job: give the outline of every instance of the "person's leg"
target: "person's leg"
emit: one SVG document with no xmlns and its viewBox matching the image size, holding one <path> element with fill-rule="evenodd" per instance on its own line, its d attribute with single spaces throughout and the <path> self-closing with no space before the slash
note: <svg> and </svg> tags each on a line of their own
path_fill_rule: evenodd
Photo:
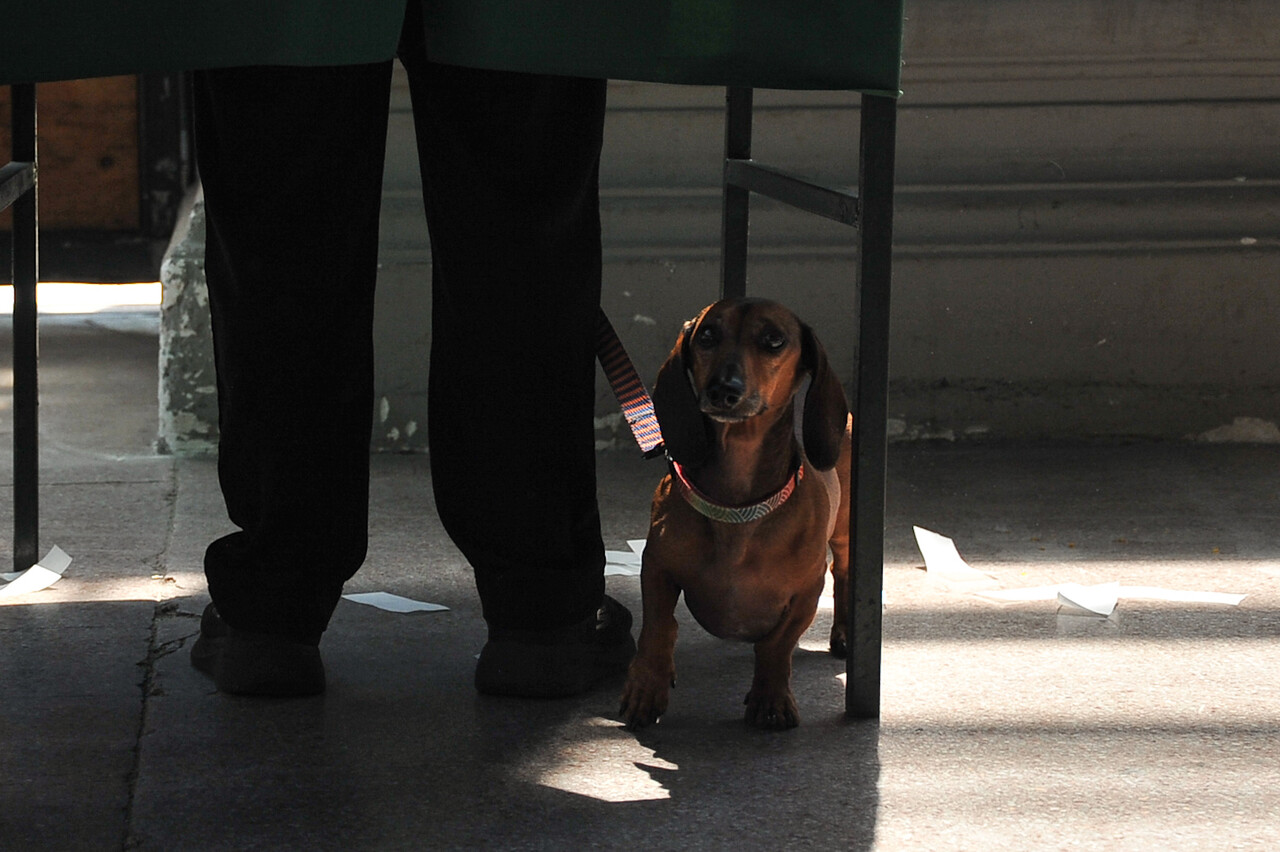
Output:
<svg viewBox="0 0 1280 852">
<path fill-rule="evenodd" d="M 207 235 L 206 268 L 213 328 L 220 414 L 219 476 L 229 517 L 240 530 L 210 544 L 204 562 L 210 593 L 221 619 L 233 629 L 316 645 L 339 599 L 342 587 L 364 560 L 367 535 L 369 441 L 372 418 L 372 318 L 380 195 L 389 96 L 390 62 L 373 65 L 327 68 L 247 68 L 200 72 L 195 79 L 196 156 L 204 188 Z"/>
<path fill-rule="evenodd" d="M 596 496 L 593 419 L 595 400 L 594 344 L 601 275 L 598 174 L 605 101 L 605 81 L 472 70 L 427 63 L 423 56 L 401 51 L 411 80 L 433 262 L 433 329 L 428 417 L 431 466 L 438 511 L 447 531 L 474 568 L 485 617 L 491 629 L 531 635 L 589 624 L 592 631 L 604 597 L 603 550 Z M 628 626 L 609 634 L 629 641 Z M 617 628 L 626 613 L 613 610 Z"/>
</svg>

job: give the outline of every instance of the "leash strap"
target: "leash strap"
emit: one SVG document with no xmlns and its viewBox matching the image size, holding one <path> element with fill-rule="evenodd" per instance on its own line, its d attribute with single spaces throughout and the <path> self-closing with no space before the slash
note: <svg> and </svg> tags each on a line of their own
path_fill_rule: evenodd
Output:
<svg viewBox="0 0 1280 852">
<path fill-rule="evenodd" d="M 597 356 L 636 441 L 646 458 L 652 458 L 663 454 L 663 443 L 660 428 L 655 415 L 652 401 L 608 318 L 602 308 L 598 314 L 597 343 Z"/>
</svg>

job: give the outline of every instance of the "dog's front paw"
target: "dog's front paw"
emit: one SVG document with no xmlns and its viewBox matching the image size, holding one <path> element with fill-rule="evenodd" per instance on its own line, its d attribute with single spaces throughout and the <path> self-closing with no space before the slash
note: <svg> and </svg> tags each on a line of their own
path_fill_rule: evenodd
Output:
<svg viewBox="0 0 1280 852">
<path fill-rule="evenodd" d="M 840 659 L 846 658 L 848 652 L 847 629 L 847 625 L 843 623 L 838 622 L 832 625 L 830 636 L 830 653 L 834 656 Z"/>
<path fill-rule="evenodd" d="M 627 727 L 636 730 L 657 722 L 667 709 L 670 689 L 674 684 L 674 673 L 670 668 L 661 671 L 633 662 L 622 693 L 619 712 Z"/>
<path fill-rule="evenodd" d="M 788 686 L 778 690 L 763 688 L 754 684 L 744 701 L 746 706 L 745 721 L 753 726 L 769 730 L 783 730 L 797 727 L 800 721 L 798 707 Z"/>
</svg>

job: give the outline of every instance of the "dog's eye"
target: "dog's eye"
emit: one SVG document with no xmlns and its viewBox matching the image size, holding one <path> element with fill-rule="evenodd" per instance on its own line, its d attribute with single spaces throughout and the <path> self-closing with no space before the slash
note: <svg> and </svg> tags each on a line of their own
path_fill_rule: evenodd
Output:
<svg viewBox="0 0 1280 852">
<path fill-rule="evenodd" d="M 718 343 L 719 339 L 719 335 L 715 329 L 711 327 L 704 327 L 698 331 L 695 337 L 695 343 L 702 348 L 714 348 Z"/>
<path fill-rule="evenodd" d="M 786 337 L 781 332 L 775 331 L 767 331 L 760 337 L 760 346 L 767 351 L 777 351 L 782 349 L 786 345 L 787 341 Z"/>
</svg>

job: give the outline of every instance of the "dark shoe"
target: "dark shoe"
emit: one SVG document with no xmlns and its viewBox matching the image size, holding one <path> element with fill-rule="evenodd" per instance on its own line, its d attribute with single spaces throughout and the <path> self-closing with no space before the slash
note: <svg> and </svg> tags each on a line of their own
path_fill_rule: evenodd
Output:
<svg viewBox="0 0 1280 852">
<path fill-rule="evenodd" d="M 318 647 L 282 636 L 242 631 L 226 625 L 211 602 L 204 610 L 201 620 L 200 634 L 191 651 L 191 662 L 195 668 L 213 677 L 217 688 L 222 692 L 235 695 L 281 697 L 296 697 L 318 695 L 325 691 L 325 674 Z"/>
<path fill-rule="evenodd" d="M 523 697 L 553 698 L 577 695 L 588 691 L 602 680 L 625 673 L 636 647 L 631 631 L 632 617 L 629 611 L 607 595 L 597 613 L 577 625 L 553 631 L 540 632 L 490 628 L 488 641 L 481 652 L 475 675 L 476 688 L 483 694 Z"/>
</svg>

